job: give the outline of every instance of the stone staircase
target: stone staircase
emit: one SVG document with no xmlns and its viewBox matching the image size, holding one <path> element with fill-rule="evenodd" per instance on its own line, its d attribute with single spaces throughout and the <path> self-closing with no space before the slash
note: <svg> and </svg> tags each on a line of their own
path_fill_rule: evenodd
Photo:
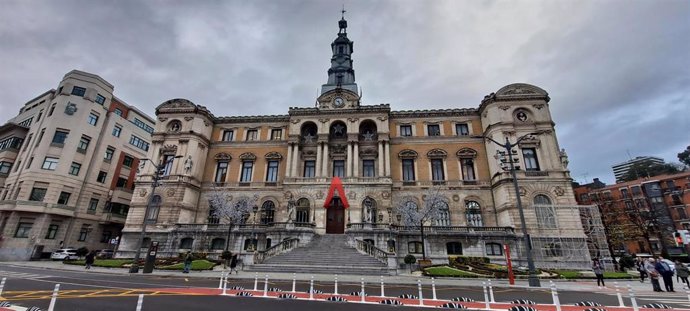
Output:
<svg viewBox="0 0 690 311">
<path fill-rule="evenodd" d="M 272 257 L 259 264 L 245 267 L 245 270 L 260 272 L 286 273 L 344 274 L 367 275 L 390 275 L 386 265 L 374 258 L 360 253 L 354 248 L 347 244 L 348 236 L 344 234 L 327 234 L 325 235 L 315 235 L 310 243 L 304 246 L 296 248 L 289 252 Z"/>
</svg>

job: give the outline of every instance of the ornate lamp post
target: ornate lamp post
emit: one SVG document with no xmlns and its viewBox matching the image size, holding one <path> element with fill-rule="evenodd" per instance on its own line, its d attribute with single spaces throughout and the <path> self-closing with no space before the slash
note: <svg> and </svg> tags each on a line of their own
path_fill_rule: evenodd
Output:
<svg viewBox="0 0 690 311">
<path fill-rule="evenodd" d="M 503 147 L 508 155 L 508 160 L 510 164 L 510 171 L 515 191 L 517 207 L 519 212 L 522 232 L 524 237 L 523 239 L 526 252 L 529 272 L 528 281 L 530 287 L 540 287 L 540 282 L 536 274 L 536 270 L 532 254 L 531 243 L 530 237 L 527 231 L 526 223 L 518 186 L 518 182 L 516 176 L 513 157 L 511 152 L 512 148 L 518 145 L 523 140 L 534 135 L 542 134 L 542 132 L 536 132 L 532 133 L 526 134 L 518 138 L 516 142 L 511 144 L 507 136 L 505 139 L 505 143 L 501 143 L 487 136 L 475 136 L 489 140 L 499 146 Z"/>
<path fill-rule="evenodd" d="M 158 185 L 158 181 L 160 180 L 160 173 L 167 165 L 173 161 L 178 158 L 183 158 L 179 155 L 168 159 L 166 162 L 161 161 L 157 166 L 152 160 L 147 158 L 141 159 L 142 162 L 147 161 L 151 162 L 154 167 L 154 171 L 152 189 L 146 206 L 144 215 L 143 220 L 142 228 L 137 244 L 134 260 L 130 268 L 129 273 L 138 273 L 139 269 L 138 262 L 141 256 L 141 249 L 146 232 L 146 228 L 148 221 L 147 217 L 148 217 L 150 207 L 154 198 L 155 190 Z"/>
</svg>

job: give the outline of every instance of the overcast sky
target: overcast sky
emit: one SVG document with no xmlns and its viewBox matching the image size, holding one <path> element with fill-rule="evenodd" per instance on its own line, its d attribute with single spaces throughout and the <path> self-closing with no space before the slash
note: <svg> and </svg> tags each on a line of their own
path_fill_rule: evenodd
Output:
<svg viewBox="0 0 690 311">
<path fill-rule="evenodd" d="M 676 154 L 690 144 L 690 1 L 536 1 L 399 1 L 121 1 L 1 1 L 0 24 L 0 124 L 13 116 L 24 103 L 48 89 L 55 88 L 64 74 L 75 68 L 100 75 L 115 86 L 115 95 L 153 116 L 155 107 L 167 99 L 182 97 L 209 108 L 216 116 L 286 114 L 289 106 L 312 107 L 320 85 L 326 82 L 331 43 L 337 34 L 341 5 L 345 2 L 349 38 L 355 42 L 353 58 L 358 85 L 363 89 L 363 105 L 390 103 L 393 110 L 477 107 L 484 96 L 514 82 L 532 83 L 548 91 L 560 146 L 568 151 L 573 179 L 583 182 L 597 176 L 609 183 L 614 180 L 610 165 L 638 155 L 652 155 L 677 162 Z"/>
</svg>

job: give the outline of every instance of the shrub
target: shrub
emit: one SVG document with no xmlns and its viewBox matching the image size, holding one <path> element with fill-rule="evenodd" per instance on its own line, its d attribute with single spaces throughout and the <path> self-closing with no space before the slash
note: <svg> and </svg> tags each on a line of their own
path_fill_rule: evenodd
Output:
<svg viewBox="0 0 690 311">
<path fill-rule="evenodd" d="M 626 255 L 624 255 L 619 258 L 619 264 L 621 271 L 625 271 L 625 269 L 630 269 L 635 267 L 635 261 L 632 256 Z"/>
<path fill-rule="evenodd" d="M 459 256 L 455 257 L 455 262 L 461 264 L 465 265 L 469 265 L 473 264 L 478 265 L 486 264 L 490 263 L 490 259 L 487 257 L 476 257 L 462 256 Z"/>
<path fill-rule="evenodd" d="M 81 247 L 76 250 L 76 255 L 81 258 L 89 253 L 89 249 L 85 247 Z"/>
<path fill-rule="evenodd" d="M 413 264 L 417 261 L 415 256 L 411 254 L 409 254 L 404 257 L 404 262 L 407 264 Z"/>
</svg>

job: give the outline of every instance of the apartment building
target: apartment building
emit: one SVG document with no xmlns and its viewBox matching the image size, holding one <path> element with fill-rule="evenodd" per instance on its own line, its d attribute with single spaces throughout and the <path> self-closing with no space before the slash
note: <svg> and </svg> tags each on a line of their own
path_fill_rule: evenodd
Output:
<svg viewBox="0 0 690 311">
<path fill-rule="evenodd" d="M 155 123 L 150 117 L 113 95 L 114 86 L 95 74 L 74 70 L 66 74 L 55 89 L 51 89 L 31 100 L 21 107 L 18 114 L 0 127 L 0 260 L 25 260 L 45 257 L 54 250 L 63 247 L 85 247 L 93 249 L 115 248 L 128 212 L 139 159 L 146 157 Z"/>
</svg>

